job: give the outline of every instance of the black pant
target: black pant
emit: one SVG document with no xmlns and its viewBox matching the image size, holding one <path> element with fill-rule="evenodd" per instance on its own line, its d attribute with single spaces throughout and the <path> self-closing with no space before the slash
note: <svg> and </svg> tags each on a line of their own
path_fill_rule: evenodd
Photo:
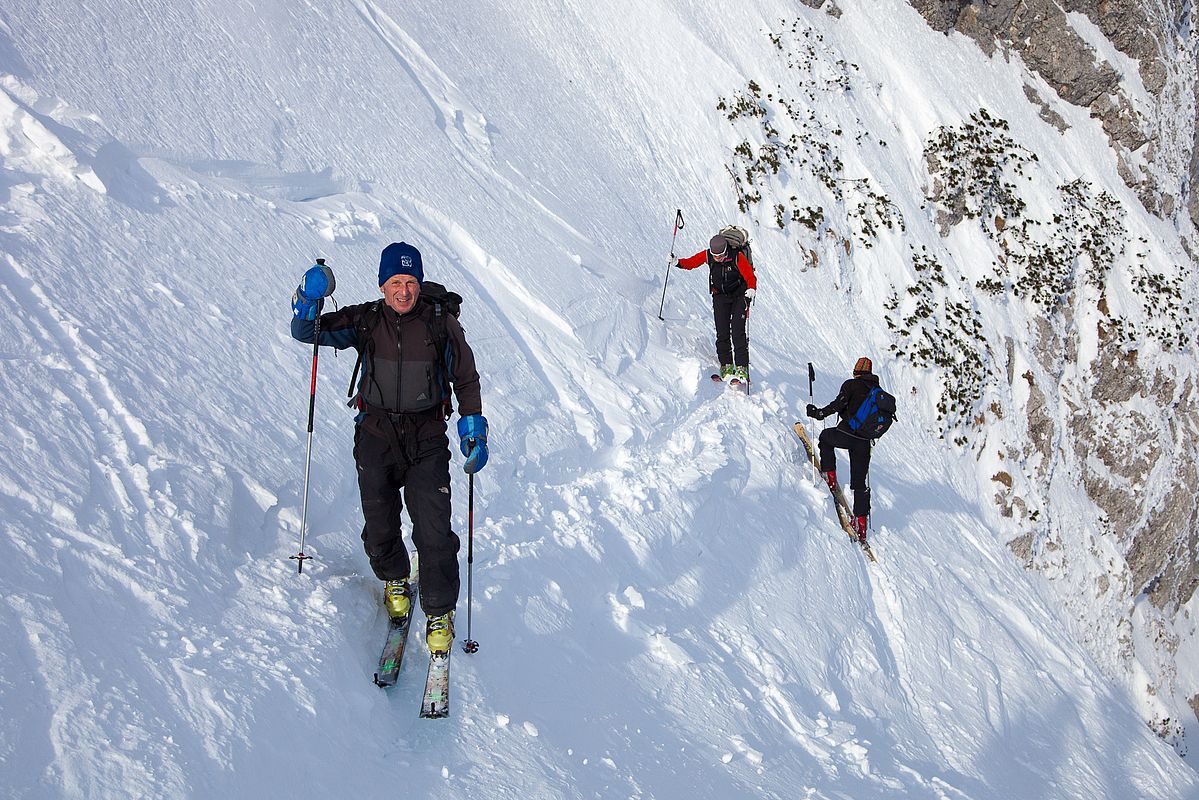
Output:
<svg viewBox="0 0 1199 800">
<path fill-rule="evenodd" d="M 356 431 L 354 452 L 364 520 L 362 539 L 373 571 L 380 580 L 400 579 L 410 574 L 409 555 L 402 536 L 401 513 L 406 500 L 413 526 L 412 539 L 418 553 L 421 606 L 428 615 L 443 614 L 455 608 L 460 588 L 458 556 L 460 540 L 450 527 L 451 507 L 448 440 L 444 435 L 406 448 L 415 455 L 411 462 L 388 441 L 360 428 Z"/>
<path fill-rule="evenodd" d="M 749 366 L 748 343 L 746 332 L 746 303 L 744 291 L 731 294 L 712 294 L 713 309 L 716 335 L 716 347 L 718 359 L 721 366 L 733 364 L 744 367 Z"/>
<path fill-rule="evenodd" d="M 870 512 L 870 490 L 867 484 L 867 477 L 871 453 L 871 442 L 848 433 L 838 428 L 830 428 L 822 431 L 819 439 L 820 467 L 822 472 L 836 471 L 836 463 L 835 448 L 848 449 L 850 465 L 851 485 L 853 492 L 853 512 L 855 516 L 868 516 Z"/>
</svg>

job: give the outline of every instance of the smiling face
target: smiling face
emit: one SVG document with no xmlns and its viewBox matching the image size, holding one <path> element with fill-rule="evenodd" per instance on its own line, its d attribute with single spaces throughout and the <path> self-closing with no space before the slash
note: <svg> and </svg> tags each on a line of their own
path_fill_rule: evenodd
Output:
<svg viewBox="0 0 1199 800">
<path fill-rule="evenodd" d="M 386 304 L 398 314 L 406 314 L 414 308 L 420 293 L 420 284 L 414 276 L 403 274 L 397 274 L 388 279 L 380 288 Z"/>
</svg>

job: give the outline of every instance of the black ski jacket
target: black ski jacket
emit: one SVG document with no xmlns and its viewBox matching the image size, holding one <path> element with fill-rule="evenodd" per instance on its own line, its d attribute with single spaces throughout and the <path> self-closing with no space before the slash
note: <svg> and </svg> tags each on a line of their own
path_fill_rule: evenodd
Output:
<svg viewBox="0 0 1199 800">
<path fill-rule="evenodd" d="M 322 314 L 320 320 L 320 344 L 340 349 L 352 347 L 361 351 L 369 346 L 373 352 L 369 364 L 364 362 L 359 383 L 359 425 L 371 434 L 392 440 L 399 425 L 406 451 L 413 451 L 412 443 L 420 443 L 445 435 L 446 427 L 440 402 L 443 396 L 438 379 L 439 354 L 433 344 L 431 332 L 432 306 L 421 299 L 412 311 L 402 316 L 378 301 L 345 307 L 333 312 Z M 457 318 L 447 314 L 444 320 L 451 356 L 444 365 L 458 403 L 458 414 L 463 417 L 482 413 L 480 384 L 473 354 Z M 292 319 L 292 337 L 302 342 L 312 343 L 315 325 L 311 321 Z M 381 308 L 376 323 L 365 342 L 358 326 L 364 316 L 376 307 Z"/>
<path fill-rule="evenodd" d="M 853 377 L 843 383 L 837 396 L 832 402 L 822 408 L 817 409 L 818 413 L 818 418 L 823 419 L 835 412 L 840 415 L 840 420 L 836 428 L 850 435 L 855 435 L 848 425 L 847 420 L 852 418 L 867 395 L 872 389 L 879 386 L 879 378 L 873 374 L 866 374 Z"/>
</svg>

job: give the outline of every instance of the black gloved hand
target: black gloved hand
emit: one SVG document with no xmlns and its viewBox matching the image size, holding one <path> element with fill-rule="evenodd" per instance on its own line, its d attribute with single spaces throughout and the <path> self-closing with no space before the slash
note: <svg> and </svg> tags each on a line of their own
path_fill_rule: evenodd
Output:
<svg viewBox="0 0 1199 800">
<path fill-rule="evenodd" d="M 817 407 L 813 404 L 809 403 L 806 407 L 806 413 L 808 417 L 820 420 L 824 418 Z"/>
</svg>

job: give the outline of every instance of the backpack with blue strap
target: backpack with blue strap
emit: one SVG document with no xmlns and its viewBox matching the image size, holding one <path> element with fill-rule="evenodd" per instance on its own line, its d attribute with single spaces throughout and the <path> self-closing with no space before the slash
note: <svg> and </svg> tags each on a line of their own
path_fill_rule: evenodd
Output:
<svg viewBox="0 0 1199 800">
<path fill-rule="evenodd" d="M 877 440 L 888 430 L 896 418 L 896 400 L 894 396 L 875 385 L 868 393 L 854 414 L 845 422 L 853 434 L 866 439 Z"/>
</svg>

